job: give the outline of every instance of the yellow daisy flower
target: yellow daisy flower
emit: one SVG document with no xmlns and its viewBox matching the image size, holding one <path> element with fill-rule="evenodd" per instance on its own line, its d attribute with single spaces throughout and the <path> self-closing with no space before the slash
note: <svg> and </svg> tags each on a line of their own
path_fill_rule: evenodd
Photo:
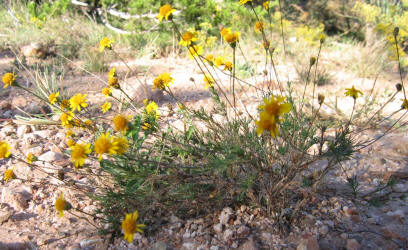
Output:
<svg viewBox="0 0 408 250">
<path fill-rule="evenodd" d="M 212 88 L 213 87 L 215 82 L 214 80 L 210 75 L 206 74 L 203 79 L 204 83 L 205 83 L 205 87 L 203 88 L 208 89 L 210 87 Z"/>
<path fill-rule="evenodd" d="M 109 134 L 109 132 L 105 132 L 107 133 L 102 133 L 100 137 L 95 141 L 94 146 L 94 150 L 99 156 L 99 161 L 103 160 L 102 159 L 103 154 L 109 153 L 111 155 L 116 154 L 118 149 L 117 145 L 114 145 L 112 141 L 112 137 Z"/>
<path fill-rule="evenodd" d="M 32 163 L 37 160 L 37 157 L 35 156 L 31 153 L 29 153 L 26 158 L 26 162 L 30 164 L 34 164 Z"/>
<path fill-rule="evenodd" d="M 72 147 L 76 144 L 74 140 L 70 138 L 66 143 L 68 147 Z"/>
<path fill-rule="evenodd" d="M 255 23 L 254 28 L 255 32 L 261 33 L 260 32 L 264 29 L 265 23 L 263 22 L 259 22 L 259 21 Z"/>
<path fill-rule="evenodd" d="M 261 112 L 260 115 L 260 120 L 256 121 L 255 122 L 255 123 L 257 127 L 256 131 L 258 136 L 260 136 L 263 132 L 264 130 L 269 131 L 273 138 L 275 138 L 279 135 L 278 126 L 274 116 L 272 116 L 265 112 Z"/>
<path fill-rule="evenodd" d="M 108 80 L 108 85 L 111 87 L 115 88 L 119 88 L 119 81 L 118 77 L 114 76 L 115 77 L 109 77 Z"/>
<path fill-rule="evenodd" d="M 51 93 L 48 98 L 48 99 L 50 103 L 51 104 L 55 104 L 53 103 L 57 102 L 57 97 L 58 97 L 60 93 L 58 92 L 54 93 Z"/>
<path fill-rule="evenodd" d="M 174 78 L 171 77 L 169 73 L 164 73 L 160 75 L 153 80 L 153 89 L 159 89 L 163 90 L 166 88 L 164 87 L 169 87 L 170 83 L 173 83 L 174 79 Z"/>
<path fill-rule="evenodd" d="M 142 127 L 143 130 L 147 130 L 151 128 L 151 124 L 147 122 L 145 122 Z"/>
<path fill-rule="evenodd" d="M 224 36 L 224 40 L 229 43 L 232 48 L 235 48 L 237 42 L 239 42 L 240 34 L 240 32 L 231 32 L 229 33 Z"/>
<path fill-rule="evenodd" d="M 268 40 L 265 41 L 265 39 L 262 43 L 262 47 L 265 49 L 269 49 L 270 45 L 270 41 Z"/>
<path fill-rule="evenodd" d="M 214 55 L 212 54 L 210 54 L 205 57 L 205 58 L 208 63 L 212 66 L 214 65 Z"/>
<path fill-rule="evenodd" d="M 233 65 L 233 63 L 229 61 L 225 62 L 224 66 L 224 70 L 232 71 Z"/>
<path fill-rule="evenodd" d="M 16 75 L 13 73 L 5 73 L 2 78 L 2 81 L 4 84 L 3 88 L 7 88 L 7 87 L 12 85 L 15 81 L 15 79 Z"/>
<path fill-rule="evenodd" d="M 112 77 L 116 77 L 117 76 L 116 72 L 116 68 L 114 67 L 112 67 L 108 74 L 109 79 L 110 78 Z"/>
<path fill-rule="evenodd" d="M 101 53 L 105 48 L 108 49 L 112 49 L 112 43 L 115 41 L 108 39 L 110 38 L 105 37 L 101 39 L 99 45 L 99 49 Z"/>
<path fill-rule="evenodd" d="M 114 129 L 119 132 L 126 132 L 128 128 L 128 119 L 124 116 L 120 114 L 117 114 L 113 119 Z"/>
<path fill-rule="evenodd" d="M 158 108 L 158 105 L 153 101 L 151 102 L 150 102 L 146 105 L 145 109 L 147 114 L 150 114 L 155 113 Z"/>
<path fill-rule="evenodd" d="M 63 198 L 63 194 L 61 192 L 61 194 L 56 200 L 54 204 L 55 207 L 58 212 L 60 217 L 63 217 L 63 211 L 66 210 L 64 211 L 71 209 L 72 205 Z"/>
<path fill-rule="evenodd" d="M 265 1 L 263 4 L 264 8 L 267 10 L 269 10 L 269 1 Z"/>
<path fill-rule="evenodd" d="M 163 18 L 165 18 L 165 20 L 169 20 L 167 19 L 171 18 L 172 13 L 176 11 L 175 10 L 174 8 L 173 10 L 170 4 L 166 4 L 161 7 L 160 8 L 159 13 L 156 18 L 160 21 L 158 22 L 162 22 Z"/>
<path fill-rule="evenodd" d="M 6 183 L 10 180 L 15 178 L 15 175 L 13 171 L 14 168 L 10 169 L 8 169 L 4 172 L 4 176 L 3 179 Z"/>
<path fill-rule="evenodd" d="M 71 122 L 73 118 L 73 113 L 71 112 L 64 112 L 60 115 L 59 119 L 61 122 L 61 126 L 66 127 L 71 127 Z"/>
<path fill-rule="evenodd" d="M 75 95 L 69 100 L 70 102 L 70 106 L 73 112 L 74 111 L 76 110 L 81 111 L 81 108 L 84 108 L 88 106 L 87 101 L 88 101 L 86 98 L 87 94 L 83 94 L 79 93 Z"/>
<path fill-rule="evenodd" d="M 105 102 L 102 106 L 102 112 L 105 113 L 109 110 L 111 109 L 112 105 L 113 104 L 109 102 Z"/>
<path fill-rule="evenodd" d="M 112 95 L 112 89 L 110 87 L 106 87 L 102 89 L 102 92 L 105 97 L 113 96 Z"/>
<path fill-rule="evenodd" d="M 179 45 L 186 47 L 190 45 L 194 42 L 198 40 L 196 32 L 186 31 L 186 32 L 182 34 L 181 39 L 179 43 Z"/>
<path fill-rule="evenodd" d="M 123 137 L 114 137 L 112 143 L 115 148 L 117 154 L 120 155 L 124 154 L 128 150 L 129 146 L 129 142 L 128 142 L 127 138 Z"/>
<path fill-rule="evenodd" d="M 359 90 L 354 88 L 354 84 L 352 87 L 353 88 L 346 88 L 345 96 L 349 96 L 353 98 L 353 99 L 357 99 L 359 95 L 363 95 L 363 93 Z"/>
<path fill-rule="evenodd" d="M 225 28 L 225 27 L 221 29 L 220 33 L 223 38 L 229 33 L 231 32 L 231 28 Z"/>
<path fill-rule="evenodd" d="M 0 141 L 0 159 L 7 158 L 11 155 L 10 149 L 11 149 L 10 145 L 6 142 L 4 141 Z"/>
<path fill-rule="evenodd" d="M 126 214 L 126 216 L 124 220 L 122 222 L 122 229 L 124 233 L 124 239 L 128 241 L 130 244 L 133 240 L 134 234 L 137 232 L 143 233 L 143 231 L 142 229 L 146 226 L 143 224 L 136 224 L 136 222 L 138 218 L 138 211 L 133 212 L 135 213 Z"/>
<path fill-rule="evenodd" d="M 89 154 L 91 153 L 90 144 L 86 144 L 78 143 L 70 147 L 72 151 L 71 154 L 72 161 L 74 164 L 76 168 L 83 166 L 86 158 L 87 160 Z"/>
<path fill-rule="evenodd" d="M 292 105 L 289 103 L 284 103 L 282 102 L 286 99 L 285 98 L 281 96 L 277 96 L 277 97 L 272 96 L 271 98 L 265 98 L 264 101 L 264 105 L 261 105 L 257 108 L 259 109 L 266 112 L 268 115 L 273 116 L 278 120 L 278 117 L 290 112 Z"/>
</svg>

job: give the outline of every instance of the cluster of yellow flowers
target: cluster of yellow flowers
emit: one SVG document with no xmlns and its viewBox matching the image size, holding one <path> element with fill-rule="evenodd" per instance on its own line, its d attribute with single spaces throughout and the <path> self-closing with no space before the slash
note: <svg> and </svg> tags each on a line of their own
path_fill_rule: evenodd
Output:
<svg viewBox="0 0 408 250">
<path fill-rule="evenodd" d="M 224 57 L 220 56 L 216 57 L 215 58 L 213 54 L 208 54 L 205 58 L 205 59 L 211 67 L 215 65 L 217 67 L 224 66 L 224 70 L 232 71 L 234 65 L 233 64 L 231 61 L 226 61 Z"/>
</svg>

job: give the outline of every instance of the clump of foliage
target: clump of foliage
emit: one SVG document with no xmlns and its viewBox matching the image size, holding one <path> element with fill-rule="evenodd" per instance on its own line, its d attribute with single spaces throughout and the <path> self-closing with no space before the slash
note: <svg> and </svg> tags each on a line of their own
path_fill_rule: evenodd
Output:
<svg viewBox="0 0 408 250">
<path fill-rule="evenodd" d="M 161 6 L 155 15 L 163 29 L 174 31 L 181 45 L 203 74 L 202 87 L 211 95 L 214 106 L 210 108 L 193 108 L 178 98 L 172 91 L 173 78 L 170 72 L 162 72 L 152 81 L 153 89 L 160 89 L 178 105 L 177 109 L 172 109 L 181 122 L 181 126 L 172 125 L 161 112 L 157 103 L 146 99 L 141 107 L 135 103 L 126 91 L 127 75 L 135 72 L 117 53 L 114 39 L 106 37 L 100 39 L 99 50 L 93 53 L 110 54 L 123 62 L 128 68 L 127 74 L 121 76 L 113 66 L 103 81 L 106 86 L 101 90 L 106 99 L 100 109 L 102 113 L 111 112 L 111 119 L 103 119 L 91 111 L 87 95 L 82 93 L 68 95 L 55 88 L 43 88 L 39 93 L 35 90 L 41 83 L 36 79 L 30 79 L 38 85 L 33 88 L 24 87 L 14 72 L 6 72 L 2 78 L 5 88 L 12 86 L 29 92 L 50 105 L 59 119 L 60 126 L 66 129 L 66 154 L 72 159 L 72 168 L 81 173 L 103 173 L 94 176 L 94 191 L 88 195 L 100 205 L 94 214 L 95 220 L 110 227 L 101 227 L 103 232 L 119 235 L 122 229 L 126 240 L 132 242 L 135 232 L 154 231 L 165 215 L 171 211 L 181 216 L 191 216 L 204 213 L 233 204 L 246 204 L 261 207 L 271 218 L 278 219 L 284 210 L 294 210 L 288 222 L 295 218 L 302 202 L 296 191 L 301 187 L 303 172 L 314 171 L 314 164 L 321 159 L 327 163 L 311 180 L 303 181 L 312 191 L 317 189 L 327 173 L 352 157 L 353 153 L 375 142 L 378 138 L 360 139 L 359 135 L 374 124 L 378 126 L 384 124 L 392 118 L 396 120 L 382 136 L 386 135 L 407 114 L 408 106 L 403 78 L 391 97 L 368 116 L 362 128 L 354 126 L 361 114 L 367 110 L 363 107 L 374 98 L 370 93 L 364 93 L 353 85 L 343 91 L 352 107 L 345 120 L 333 120 L 322 118 L 321 109 L 326 106 L 325 96 L 319 93 L 318 82 L 312 80 L 318 69 L 321 50 L 327 42 L 321 25 L 314 29 L 306 28 L 298 30 L 315 51 L 305 67 L 307 73 L 299 80 L 303 84 L 300 90 L 295 88 L 291 81 L 283 81 L 277 69 L 275 48 L 269 39 L 274 29 L 279 29 L 284 49 L 279 53 L 288 54 L 284 32 L 290 28 L 290 21 L 285 21 L 282 15 L 272 11 L 268 1 L 259 6 L 250 0 L 242 0 L 233 8 L 241 8 L 253 14 L 254 29 L 265 52 L 265 69 L 262 76 L 267 85 L 257 86 L 237 77 L 237 65 L 246 60 L 244 55 L 240 57 L 242 33 L 234 27 L 223 26 L 219 35 L 230 60 L 222 58 L 206 47 L 205 33 L 200 33 L 194 25 L 187 27 L 178 21 L 175 8 L 169 4 Z M 14 158 L 36 168 L 41 168 L 32 154 L 25 157 L 12 153 L 10 146 L 6 141 L 0 141 L 0 158 Z M 377 116 L 386 105 L 401 96 L 401 107 L 386 119 Z M 255 109 L 243 104 L 243 91 L 257 92 L 258 102 Z M 73 206 L 60 194 L 54 205 L 61 216 Z M 16 177 L 10 168 L 4 175 L 4 181 L 10 181 Z M 393 28 L 393 39 L 398 42 L 400 38 L 399 29 Z M 353 185 L 356 197 L 358 187 L 357 182 L 348 181 Z M 227 76 L 228 81 L 224 82 L 219 78 L 221 74 Z M 68 181 L 58 175 L 62 183 L 69 186 Z M 281 25 L 271 27 L 272 20 L 277 21 Z M 127 114 L 122 109 L 123 105 L 129 107 Z M 82 213 L 77 207 L 74 212 Z"/>
</svg>

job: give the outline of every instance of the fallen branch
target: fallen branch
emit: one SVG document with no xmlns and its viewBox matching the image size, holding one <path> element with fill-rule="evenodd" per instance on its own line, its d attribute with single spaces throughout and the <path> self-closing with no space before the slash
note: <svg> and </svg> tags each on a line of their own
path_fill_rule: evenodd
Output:
<svg viewBox="0 0 408 250">
<path fill-rule="evenodd" d="M 89 4 L 79 1 L 75 0 L 71 0 L 71 3 L 75 5 L 86 7 L 90 6 L 89 5 Z"/>
</svg>

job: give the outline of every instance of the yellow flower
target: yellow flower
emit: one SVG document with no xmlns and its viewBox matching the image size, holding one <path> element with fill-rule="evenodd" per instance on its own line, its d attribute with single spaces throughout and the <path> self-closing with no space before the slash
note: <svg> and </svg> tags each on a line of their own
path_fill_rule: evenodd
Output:
<svg viewBox="0 0 408 250">
<path fill-rule="evenodd" d="M 145 108 L 146 109 L 146 113 L 149 114 L 153 113 L 154 112 L 158 109 L 158 105 L 153 101 L 149 103 L 148 103 Z"/>
<path fill-rule="evenodd" d="M 319 39 L 320 43 L 324 43 L 325 39 L 326 39 L 326 35 L 325 34 L 321 34 L 319 37 Z"/>
<path fill-rule="evenodd" d="M 175 12 L 175 9 L 172 9 L 171 5 L 167 4 L 166 4 L 161 7 L 160 8 L 159 13 L 156 18 L 158 18 L 159 22 L 161 22 L 164 17 L 166 21 L 167 20 L 172 17 L 171 16 L 172 13 Z"/>
<path fill-rule="evenodd" d="M 4 176 L 3 179 L 6 183 L 10 180 L 16 177 L 15 176 L 15 175 L 13 171 L 13 167 L 12 169 L 8 169 L 4 172 Z"/>
<path fill-rule="evenodd" d="M 203 51 L 203 47 L 198 45 L 193 45 L 188 48 L 189 50 L 189 56 L 190 58 L 194 58 L 194 57 L 202 55 Z"/>
<path fill-rule="evenodd" d="M 255 32 L 261 32 L 264 28 L 265 23 L 263 22 L 258 22 L 260 21 L 256 22 L 254 26 Z"/>
<path fill-rule="evenodd" d="M 408 110 L 408 100 L 406 99 L 402 99 L 402 103 L 401 108 L 402 109 Z"/>
<path fill-rule="evenodd" d="M 109 71 L 108 76 L 108 82 L 109 86 L 117 88 L 119 87 L 119 83 L 118 85 L 119 80 L 117 75 L 116 73 L 116 69 L 115 67 L 111 67 L 113 68 Z M 106 97 L 106 94 L 105 95 Z"/>
<path fill-rule="evenodd" d="M 268 40 L 265 41 L 265 39 L 262 43 L 262 47 L 265 49 L 269 49 L 270 45 L 270 41 Z"/>
<path fill-rule="evenodd" d="M 164 73 L 160 75 L 153 80 L 153 87 L 151 88 L 156 89 L 156 88 L 164 91 L 165 87 L 169 87 L 170 83 L 173 83 L 174 79 L 174 78 L 171 77 L 169 73 Z"/>
<path fill-rule="evenodd" d="M 69 139 L 66 143 L 68 147 L 72 147 L 76 144 L 74 140 L 73 139 Z"/>
<path fill-rule="evenodd" d="M 2 78 L 2 81 L 4 84 L 3 88 L 7 88 L 7 87 L 12 85 L 15 81 L 15 79 L 16 75 L 13 73 L 5 73 Z"/>
<path fill-rule="evenodd" d="M 51 93 L 48 98 L 50 103 L 51 104 L 55 104 L 53 103 L 57 102 L 57 97 L 59 96 L 59 92 L 55 92 L 57 93 Z"/>
<path fill-rule="evenodd" d="M 84 125 L 85 123 L 85 127 L 91 127 L 93 124 L 91 120 L 87 119 L 86 121 L 85 119 Z"/>
<path fill-rule="evenodd" d="M 225 61 L 225 59 L 223 57 L 219 56 L 215 58 L 215 65 L 218 67 L 222 65 L 224 65 Z"/>
<path fill-rule="evenodd" d="M 105 37 L 100 40 L 99 49 L 101 53 L 105 48 L 108 49 L 112 49 L 112 43 L 115 41 L 108 39 L 110 38 Z"/>
<path fill-rule="evenodd" d="M 114 129 L 119 132 L 126 132 L 128 128 L 128 121 L 126 117 L 121 115 L 122 114 L 117 114 L 113 119 Z"/>
<path fill-rule="evenodd" d="M 59 118 L 61 122 L 61 126 L 65 127 L 69 127 L 71 126 L 71 122 L 73 118 L 73 113 L 71 112 L 63 112 L 60 117 L 61 118 Z"/>
<path fill-rule="evenodd" d="M 65 136 L 67 138 L 74 136 L 74 132 L 71 130 L 67 130 Z"/>
<path fill-rule="evenodd" d="M 284 103 L 282 102 L 286 99 L 285 98 L 281 96 L 277 96 L 276 99 L 273 95 L 270 99 L 266 98 L 264 100 L 264 105 L 260 105 L 258 108 L 263 111 L 267 113 L 269 115 L 275 117 L 276 120 L 278 120 L 278 117 L 283 115 L 283 114 L 287 113 L 291 110 L 292 106 L 290 103 Z"/>
<path fill-rule="evenodd" d="M 75 95 L 69 100 L 70 102 L 70 106 L 73 112 L 74 111 L 77 109 L 79 111 L 81 111 L 81 107 L 84 108 L 88 106 L 88 104 L 86 102 L 89 100 L 85 99 L 87 95 L 87 94 L 83 94 L 79 93 Z"/>
<path fill-rule="evenodd" d="M 7 158 L 11 155 L 10 149 L 11 149 L 10 145 L 6 142 L 4 141 L 0 141 L 0 159 Z"/>
<path fill-rule="evenodd" d="M 221 29 L 220 33 L 223 38 L 228 34 L 231 33 L 231 28 L 225 28 L 225 27 Z"/>
<path fill-rule="evenodd" d="M 102 112 L 105 113 L 109 110 L 111 109 L 112 105 L 110 102 L 105 102 L 102 106 Z"/>
<path fill-rule="evenodd" d="M 210 65 L 213 66 L 214 62 L 214 55 L 212 54 L 210 54 L 205 57 L 205 58 Z"/>
<path fill-rule="evenodd" d="M 115 149 L 117 154 L 120 155 L 124 154 L 128 149 L 129 148 L 129 144 L 128 140 L 124 137 L 114 137 L 112 143 Z"/>
<path fill-rule="evenodd" d="M 208 89 L 210 87 L 212 88 L 213 87 L 215 82 L 214 80 L 210 75 L 206 74 L 203 79 L 204 83 L 205 83 L 205 87 L 203 88 Z"/>
<path fill-rule="evenodd" d="M 258 136 L 260 136 L 263 132 L 264 130 L 269 131 L 273 138 L 275 138 L 279 135 L 278 126 L 274 116 L 272 116 L 265 112 L 261 112 L 260 115 L 260 119 L 259 121 L 255 121 L 255 123 L 257 127 L 256 131 Z"/>
<path fill-rule="evenodd" d="M 267 10 L 269 10 L 269 1 L 265 1 L 263 4 L 264 8 Z"/>
<path fill-rule="evenodd" d="M 353 98 L 353 99 L 357 99 L 360 93 L 362 95 L 364 94 L 359 90 L 354 88 L 354 84 L 352 87 L 353 88 L 346 88 L 345 96 L 349 96 Z"/>
<path fill-rule="evenodd" d="M 108 78 L 108 82 L 109 86 L 116 88 L 119 88 L 119 81 L 118 77 L 114 76 L 115 77 L 110 77 Z"/>
<path fill-rule="evenodd" d="M 63 110 L 70 108 L 69 107 L 69 100 L 65 99 L 63 101 L 62 99 L 60 106 L 62 111 Z"/>
<path fill-rule="evenodd" d="M 32 163 L 37 160 L 37 157 L 35 156 L 31 153 L 29 153 L 26 158 L 26 162 L 30 164 L 34 164 Z"/>
<path fill-rule="evenodd" d="M 91 153 L 90 144 L 86 144 L 78 143 L 70 147 L 72 151 L 71 154 L 72 162 L 74 162 L 76 168 L 77 168 L 84 165 L 85 159 L 87 159 L 89 154 Z"/>
<path fill-rule="evenodd" d="M 136 222 L 138 218 L 138 211 L 136 211 L 132 214 L 126 214 L 126 216 L 124 220 L 122 222 L 122 229 L 124 233 L 124 239 L 128 241 L 130 244 L 133 240 L 134 234 L 137 232 L 143 233 L 143 231 L 142 229 L 146 226 L 143 224 L 136 224 Z"/>
<path fill-rule="evenodd" d="M 184 104 L 180 103 L 178 103 L 178 108 L 181 110 L 185 110 L 186 108 Z"/>
<path fill-rule="evenodd" d="M 113 145 L 112 138 L 107 131 L 106 133 L 102 133 L 100 137 L 95 141 L 94 146 L 94 150 L 99 156 L 99 161 L 103 160 L 102 159 L 102 155 L 108 153 L 111 155 L 116 154 L 117 146 Z"/>
<path fill-rule="evenodd" d="M 142 127 L 143 130 L 147 130 L 151 128 L 151 124 L 147 122 L 145 122 Z"/>
<path fill-rule="evenodd" d="M 179 45 L 186 47 L 192 44 L 193 42 L 198 40 L 196 32 L 186 31 L 186 32 L 182 34 L 181 39 L 179 43 Z"/>
<path fill-rule="evenodd" d="M 62 192 L 61 194 L 56 200 L 54 204 L 55 207 L 58 212 L 60 217 L 63 217 L 63 211 L 65 210 L 69 210 L 71 208 L 71 204 L 65 200 L 64 200 Z"/>
<path fill-rule="evenodd" d="M 253 0 L 239 0 L 239 5 L 242 5 L 248 2 L 251 2 Z"/>
<path fill-rule="evenodd" d="M 110 87 L 106 87 L 102 89 L 102 92 L 105 97 L 108 97 L 112 95 L 112 89 Z"/>
<path fill-rule="evenodd" d="M 240 34 L 240 32 L 231 32 L 229 33 L 224 36 L 224 40 L 229 43 L 232 48 L 235 48 L 237 42 L 239 42 Z"/>
<path fill-rule="evenodd" d="M 232 71 L 233 65 L 233 63 L 229 61 L 225 62 L 224 66 L 224 70 Z"/>
<path fill-rule="evenodd" d="M 109 78 L 114 77 L 118 76 L 117 75 L 116 72 L 116 68 L 115 67 L 111 67 L 113 68 L 109 71 L 108 76 Z"/>
</svg>

